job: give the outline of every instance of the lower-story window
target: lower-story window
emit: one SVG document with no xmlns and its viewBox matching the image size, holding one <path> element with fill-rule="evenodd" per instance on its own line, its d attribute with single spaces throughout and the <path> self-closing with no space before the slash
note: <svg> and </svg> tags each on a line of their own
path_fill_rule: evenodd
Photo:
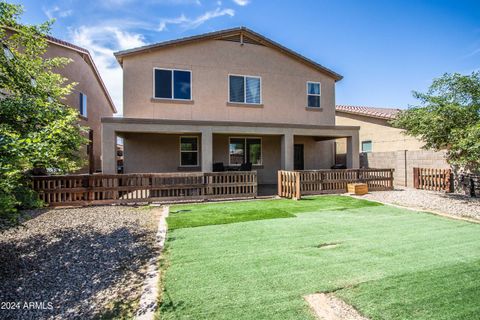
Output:
<svg viewBox="0 0 480 320">
<path fill-rule="evenodd" d="M 238 165 L 249 162 L 255 165 L 262 165 L 262 146 L 260 138 L 249 138 L 231 137 L 229 144 L 229 165 Z"/>
<path fill-rule="evenodd" d="M 182 136 L 180 139 L 180 166 L 185 167 L 198 166 L 198 137 Z"/>
</svg>

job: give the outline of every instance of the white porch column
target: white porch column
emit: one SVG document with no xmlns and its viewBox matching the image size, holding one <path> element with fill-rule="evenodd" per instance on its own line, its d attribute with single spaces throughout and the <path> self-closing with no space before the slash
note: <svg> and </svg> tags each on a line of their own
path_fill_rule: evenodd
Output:
<svg viewBox="0 0 480 320">
<path fill-rule="evenodd" d="M 358 132 L 357 132 L 352 135 L 353 136 L 347 137 L 347 149 L 346 162 L 347 168 L 359 168 L 359 137 Z"/>
<path fill-rule="evenodd" d="M 213 154 L 212 129 L 210 128 L 206 128 L 201 130 L 201 170 L 204 172 L 212 172 L 213 162 Z"/>
<path fill-rule="evenodd" d="M 281 169 L 284 170 L 293 170 L 294 168 L 294 136 L 292 132 L 291 131 L 287 131 L 281 138 Z"/>
<path fill-rule="evenodd" d="M 102 124 L 102 173 L 107 174 L 113 174 L 117 173 L 116 152 L 116 134 L 113 125 L 106 124 Z"/>
</svg>

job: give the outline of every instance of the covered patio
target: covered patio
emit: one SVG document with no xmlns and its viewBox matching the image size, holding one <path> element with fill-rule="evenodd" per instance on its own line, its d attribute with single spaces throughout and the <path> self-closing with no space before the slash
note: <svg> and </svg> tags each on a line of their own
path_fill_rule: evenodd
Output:
<svg viewBox="0 0 480 320">
<path fill-rule="evenodd" d="M 116 173 L 116 139 L 121 136 L 124 140 L 124 173 L 182 172 L 196 171 L 207 172 L 238 169 L 245 163 L 251 164 L 251 170 L 257 171 L 259 184 L 276 184 L 278 170 L 303 170 L 328 169 L 335 164 L 334 141 L 338 138 L 347 138 L 347 151 L 346 164 L 347 168 L 358 168 L 359 156 L 358 127 L 259 123 L 241 122 L 203 121 L 125 118 L 102 118 L 102 168 L 104 174 Z"/>
</svg>

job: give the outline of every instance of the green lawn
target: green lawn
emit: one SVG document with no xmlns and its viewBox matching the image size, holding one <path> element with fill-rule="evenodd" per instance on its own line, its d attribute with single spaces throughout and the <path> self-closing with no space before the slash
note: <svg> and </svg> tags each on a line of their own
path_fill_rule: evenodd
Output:
<svg viewBox="0 0 480 320">
<path fill-rule="evenodd" d="M 160 314 L 160 319 L 314 319 L 302 297 L 313 292 L 335 291 L 337 295 L 356 307 L 361 313 L 373 319 L 478 319 L 480 311 L 480 225 L 392 207 L 341 196 L 322 196 L 298 201 L 290 200 L 273 200 L 173 206 L 168 221 L 169 227 L 164 266 L 166 270 L 162 283 L 164 288 Z M 339 243 L 336 247 L 321 247 L 326 243 Z"/>
</svg>

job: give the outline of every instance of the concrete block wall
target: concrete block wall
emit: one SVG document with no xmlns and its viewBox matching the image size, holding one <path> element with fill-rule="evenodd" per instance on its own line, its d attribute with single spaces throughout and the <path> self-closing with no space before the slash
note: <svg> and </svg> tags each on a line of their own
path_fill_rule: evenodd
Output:
<svg viewBox="0 0 480 320">
<path fill-rule="evenodd" d="M 437 152 L 428 150 L 416 150 L 412 151 L 404 150 L 397 150 L 399 151 L 387 152 L 362 153 L 360 156 L 360 166 L 367 168 L 391 168 L 395 169 L 394 176 L 394 184 L 398 186 L 404 186 L 413 187 L 413 167 L 432 168 L 449 168 L 449 166 L 445 159 L 446 152 L 444 151 Z"/>
</svg>

